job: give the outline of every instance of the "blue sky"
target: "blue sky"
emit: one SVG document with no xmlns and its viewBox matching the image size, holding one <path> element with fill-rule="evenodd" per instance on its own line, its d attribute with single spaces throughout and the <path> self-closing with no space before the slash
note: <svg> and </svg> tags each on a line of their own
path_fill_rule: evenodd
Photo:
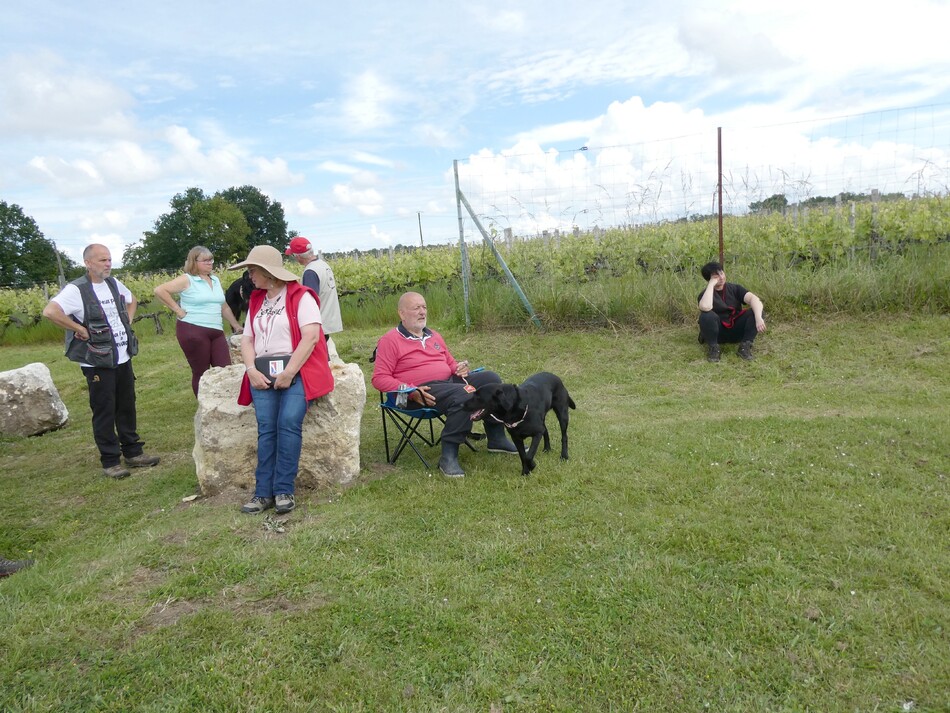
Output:
<svg viewBox="0 0 950 713">
<path fill-rule="evenodd" d="M 709 132 L 717 126 L 809 125 L 802 144 L 790 131 L 783 140 L 814 165 L 840 163 L 840 144 L 819 141 L 814 129 L 824 118 L 950 103 L 950 2 L 910 0 L 885 12 L 863 3 L 807 0 L 786 4 L 726 0 L 619 2 L 613 0 L 443 3 L 408 0 L 326 4 L 300 0 L 132 3 L 109 0 L 7 0 L 0 29 L 0 200 L 18 204 L 58 246 L 76 258 L 89 241 L 109 244 L 116 258 L 150 228 L 175 194 L 195 185 L 210 193 L 233 186 L 253 184 L 284 206 L 289 225 L 327 252 L 417 243 L 420 219 L 427 242 L 446 242 L 458 237 L 451 162 L 515 155 L 556 160 L 560 182 L 590 181 L 594 154 L 579 157 L 572 149 L 626 146 Z M 465 176 L 470 185 L 503 185 L 524 167 L 519 159 L 508 159 L 491 170 Z M 950 145 L 942 132 L 926 146 L 928 164 L 945 171 Z M 915 133 L 901 152 L 920 160 Z M 935 112 L 942 123 L 950 106 Z M 750 140 L 748 156 L 761 152 Z"/>
</svg>

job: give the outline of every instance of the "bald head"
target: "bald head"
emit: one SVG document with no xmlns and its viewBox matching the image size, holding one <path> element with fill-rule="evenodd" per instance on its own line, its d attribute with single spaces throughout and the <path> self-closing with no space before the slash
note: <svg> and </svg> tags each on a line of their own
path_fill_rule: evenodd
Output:
<svg viewBox="0 0 950 713">
<path fill-rule="evenodd" d="M 427 309 L 425 300 L 420 293 L 413 292 L 407 292 L 400 297 L 397 309 L 402 325 L 411 333 L 417 336 L 421 336 L 426 325 L 427 313 Z"/>
<path fill-rule="evenodd" d="M 90 280 L 95 283 L 101 282 L 111 274 L 112 260 L 110 251 L 105 245 L 99 244 L 90 244 L 83 250 L 83 258 Z"/>
<path fill-rule="evenodd" d="M 110 252 L 106 246 L 102 244 L 93 243 L 88 245 L 84 248 L 83 255 L 84 260 L 88 259 L 94 253 L 101 251 Z"/>
</svg>

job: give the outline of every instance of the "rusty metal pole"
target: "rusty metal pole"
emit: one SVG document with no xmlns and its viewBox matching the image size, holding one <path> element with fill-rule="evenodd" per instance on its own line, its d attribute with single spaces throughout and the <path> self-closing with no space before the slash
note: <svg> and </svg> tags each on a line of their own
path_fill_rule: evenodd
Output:
<svg viewBox="0 0 950 713">
<path fill-rule="evenodd" d="M 718 226 L 719 248 L 719 263 L 724 265 L 723 215 L 722 192 L 723 177 L 722 166 L 722 129 L 718 126 L 717 131 L 718 175 Z"/>
</svg>

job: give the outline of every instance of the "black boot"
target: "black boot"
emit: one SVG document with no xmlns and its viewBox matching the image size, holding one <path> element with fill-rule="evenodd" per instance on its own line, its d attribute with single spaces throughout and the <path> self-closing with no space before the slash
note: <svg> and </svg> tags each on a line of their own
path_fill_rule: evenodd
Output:
<svg viewBox="0 0 950 713">
<path fill-rule="evenodd" d="M 752 349 L 753 341 L 742 341 L 739 346 L 737 352 L 739 357 L 745 360 L 753 360 L 753 356 Z"/>
<path fill-rule="evenodd" d="M 517 454 L 517 447 L 508 439 L 503 425 L 495 422 L 491 423 L 485 421 L 484 425 L 487 437 L 487 451 L 497 453 L 508 453 Z"/>
<path fill-rule="evenodd" d="M 458 461 L 458 455 L 459 443 L 449 443 L 443 442 L 441 455 L 438 465 L 442 473 L 448 477 L 457 478 L 464 477 L 465 474 Z"/>
<path fill-rule="evenodd" d="M 715 363 L 720 361 L 721 353 L 721 349 L 719 343 L 712 343 L 707 345 L 707 361 Z"/>
<path fill-rule="evenodd" d="M 0 577 L 7 576 L 12 574 L 22 569 L 29 567 L 33 564 L 33 560 L 9 560 L 4 558 L 0 558 Z"/>
</svg>

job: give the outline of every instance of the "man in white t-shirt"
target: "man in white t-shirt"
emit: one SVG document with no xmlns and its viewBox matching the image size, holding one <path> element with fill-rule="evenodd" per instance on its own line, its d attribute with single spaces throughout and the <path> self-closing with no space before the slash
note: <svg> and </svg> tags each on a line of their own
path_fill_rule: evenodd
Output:
<svg viewBox="0 0 950 713">
<path fill-rule="evenodd" d="M 121 463 L 120 456 L 124 456 L 126 467 L 147 467 L 156 465 L 160 459 L 143 453 L 143 444 L 136 431 L 135 389 L 131 358 L 138 350 L 130 325 L 138 303 L 125 285 L 111 276 L 111 253 L 105 245 L 91 244 L 84 249 L 83 257 L 88 274 L 68 284 L 44 307 L 43 316 L 67 331 L 67 356 L 80 364 L 88 384 L 94 439 L 99 450 L 104 476 L 119 479 L 131 474 Z"/>
<path fill-rule="evenodd" d="M 332 269 L 326 261 L 315 256 L 313 246 L 307 237 L 296 237 L 291 240 L 284 254 L 292 256 L 300 265 L 305 266 L 301 280 L 301 284 L 314 290 L 318 296 L 321 315 L 323 320 L 322 324 L 330 355 L 332 359 L 335 353 L 331 339 L 332 334 L 341 332 L 343 328 L 338 294 Z"/>
</svg>

